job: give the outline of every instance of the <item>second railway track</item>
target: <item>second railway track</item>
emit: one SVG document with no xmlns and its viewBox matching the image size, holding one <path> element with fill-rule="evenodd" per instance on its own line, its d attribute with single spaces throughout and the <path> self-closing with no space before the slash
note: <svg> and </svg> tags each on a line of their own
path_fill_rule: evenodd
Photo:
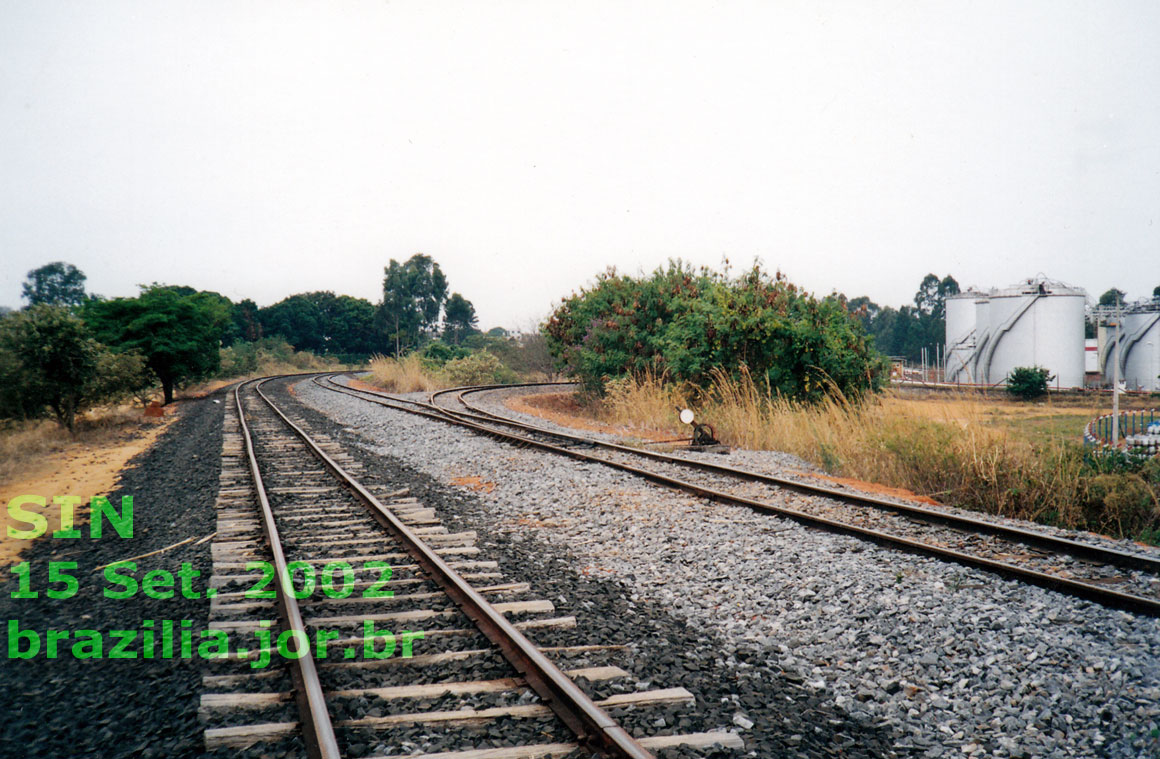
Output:
<svg viewBox="0 0 1160 759">
<path fill-rule="evenodd" d="M 567 434 L 497 416 L 467 402 L 464 396 L 492 388 L 463 388 L 434 395 L 430 404 L 340 385 L 332 377 L 315 377 L 315 384 L 377 403 L 458 424 L 515 444 L 540 447 L 559 454 L 628 471 L 664 485 L 715 499 L 781 515 L 827 530 L 849 534 L 909 552 L 931 555 L 1117 608 L 1160 617 L 1160 557 L 1115 549 L 942 510 L 925 508 L 729 467 Z M 784 505 L 785 490 L 793 491 L 791 506 Z"/>
</svg>

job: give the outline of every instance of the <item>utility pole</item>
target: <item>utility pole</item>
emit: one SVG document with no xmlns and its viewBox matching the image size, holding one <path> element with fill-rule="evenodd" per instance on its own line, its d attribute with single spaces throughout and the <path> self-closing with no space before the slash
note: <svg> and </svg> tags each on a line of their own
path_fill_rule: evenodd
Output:
<svg viewBox="0 0 1160 759">
<path fill-rule="evenodd" d="M 1113 358 L 1114 362 L 1113 385 L 1112 445 L 1118 446 L 1119 436 L 1120 357 L 1122 349 L 1122 312 L 1121 305 L 1117 296 L 1116 335 L 1115 354 Z"/>
</svg>

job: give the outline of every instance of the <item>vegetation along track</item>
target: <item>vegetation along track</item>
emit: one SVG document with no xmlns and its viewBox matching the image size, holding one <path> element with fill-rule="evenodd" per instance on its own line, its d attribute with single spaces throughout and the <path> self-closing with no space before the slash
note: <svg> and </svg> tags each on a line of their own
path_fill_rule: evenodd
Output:
<svg viewBox="0 0 1160 759">
<path fill-rule="evenodd" d="M 437 517 L 403 489 L 377 494 L 354 478 L 361 466 L 324 436 L 312 435 L 263 394 L 263 380 L 237 386 L 226 422 L 213 559 L 211 629 L 258 646 L 238 646 L 211 662 L 201 703 L 207 751 L 223 755 L 257 744 L 304 742 L 309 756 L 424 756 L 428 759 L 528 759 L 597 753 L 611 757 L 651 757 L 650 750 L 676 745 L 740 747 L 740 739 L 727 732 L 632 738 L 603 709 L 661 707 L 693 703 L 694 696 L 682 688 L 633 691 L 631 685 L 611 685 L 629 674 L 616 666 L 591 666 L 602 657 L 617 655 L 622 646 L 606 644 L 537 649 L 520 630 L 575 626 L 575 618 L 545 616 L 555 612 L 552 602 L 528 598 L 528 583 L 504 582 L 496 562 L 479 559 L 473 532 L 450 534 Z M 583 677 L 589 688 L 612 694 L 596 703 L 572 679 Z M 566 674 L 549 657 L 575 665 Z"/>
<path fill-rule="evenodd" d="M 342 385 L 334 381 L 335 375 L 315 376 L 315 384 L 380 404 L 462 426 L 519 445 L 532 446 L 576 459 L 610 466 L 691 493 L 787 517 L 808 525 L 869 540 L 885 546 L 970 566 L 1109 606 L 1151 616 L 1160 616 L 1160 558 L 1143 552 L 1136 553 L 943 510 L 924 507 L 654 451 L 648 451 L 526 424 L 487 411 L 467 400 L 470 395 L 510 389 L 514 386 L 477 386 L 433 393 L 427 403 Z"/>
</svg>

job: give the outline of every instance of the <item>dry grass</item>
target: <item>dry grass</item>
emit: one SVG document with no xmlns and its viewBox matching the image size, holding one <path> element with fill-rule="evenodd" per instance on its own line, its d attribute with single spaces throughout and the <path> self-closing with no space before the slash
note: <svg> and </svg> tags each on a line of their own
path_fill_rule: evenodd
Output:
<svg viewBox="0 0 1160 759">
<path fill-rule="evenodd" d="M 598 415 L 602 421 L 629 429 L 669 433 L 679 436 L 688 434 L 688 428 L 678 420 L 679 411 L 691 405 L 696 391 L 691 385 L 678 385 L 667 382 L 665 377 L 648 371 L 637 377 L 614 380 L 607 383 L 605 396 L 602 402 L 596 405 Z"/>
<path fill-rule="evenodd" d="M 1134 506 L 1135 513 L 1109 506 L 1093 509 L 1078 441 L 1083 424 L 1095 414 L 1087 405 L 1049 409 L 963 395 L 933 400 L 912 400 L 890 392 L 854 405 L 838 395 L 816 406 L 803 406 L 766 393 L 745 375 L 738 382 L 719 374 L 707 393 L 666 384 L 661 377 L 649 376 L 612 383 L 598 413 L 607 422 L 674 432 L 688 431 L 677 422 L 675 409 L 688 404 L 697 410 L 699 419 L 710 422 L 723 443 L 750 449 L 771 449 L 793 453 L 833 474 L 905 489 L 955 505 L 1013 517 L 1097 529 L 1119 535 L 1130 534 L 1149 521 L 1146 507 Z M 1046 432 L 1031 422 L 1047 418 Z"/>
<path fill-rule="evenodd" d="M 420 391 L 427 392 L 448 387 L 437 374 L 428 369 L 417 354 L 412 354 L 400 359 L 395 359 L 377 355 L 371 358 L 370 374 L 362 379 L 391 392 L 403 393 Z"/>
<path fill-rule="evenodd" d="M 154 422 L 145 420 L 140 407 L 127 404 L 113 408 L 103 408 L 91 410 L 78 420 L 75 434 L 71 435 L 56 423 L 48 420 L 37 420 L 7 423 L 0 431 L 0 481 L 9 482 L 25 477 L 41 468 L 49 458 L 59 453 L 112 444 L 139 430 L 153 426 Z"/>
</svg>

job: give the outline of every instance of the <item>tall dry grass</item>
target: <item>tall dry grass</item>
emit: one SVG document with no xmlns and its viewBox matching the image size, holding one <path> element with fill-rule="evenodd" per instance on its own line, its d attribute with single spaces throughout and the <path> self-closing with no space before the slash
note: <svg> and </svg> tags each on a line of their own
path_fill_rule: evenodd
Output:
<svg viewBox="0 0 1160 759">
<path fill-rule="evenodd" d="M 399 359 L 390 358 L 380 355 L 373 356 L 370 363 L 370 374 L 365 379 L 375 385 L 393 392 L 403 393 L 420 391 L 427 392 L 447 387 L 438 373 L 432 371 L 425 366 L 418 354 L 411 354 Z"/>
<path fill-rule="evenodd" d="M 601 420 L 630 429 L 661 431 L 679 435 L 687 433 L 688 429 L 678 419 L 678 411 L 691 405 L 696 390 L 690 385 L 669 383 L 665 376 L 648 371 L 638 376 L 612 380 L 605 384 L 605 396 L 601 402 L 587 404 L 596 409 Z"/>
<path fill-rule="evenodd" d="M 957 506 L 1008 516 L 1082 528 L 1091 528 L 1119 535 L 1131 534 L 1158 517 L 1116 509 L 1093 507 L 1083 469 L 1083 450 L 1059 441 L 1038 444 L 987 418 L 984 405 L 966 397 L 933 403 L 908 402 L 888 392 L 853 404 L 837 393 L 818 405 L 801 405 L 769 393 L 746 374 L 737 379 L 718 373 L 706 391 L 665 383 L 664 378 L 650 375 L 612 382 L 598 412 L 605 422 L 677 432 L 688 431 L 677 422 L 675 409 L 688 405 L 698 411 L 698 418 L 711 423 L 720 439 L 728 445 L 757 450 L 779 450 L 796 455 L 831 474 L 906 489 Z"/>
</svg>

